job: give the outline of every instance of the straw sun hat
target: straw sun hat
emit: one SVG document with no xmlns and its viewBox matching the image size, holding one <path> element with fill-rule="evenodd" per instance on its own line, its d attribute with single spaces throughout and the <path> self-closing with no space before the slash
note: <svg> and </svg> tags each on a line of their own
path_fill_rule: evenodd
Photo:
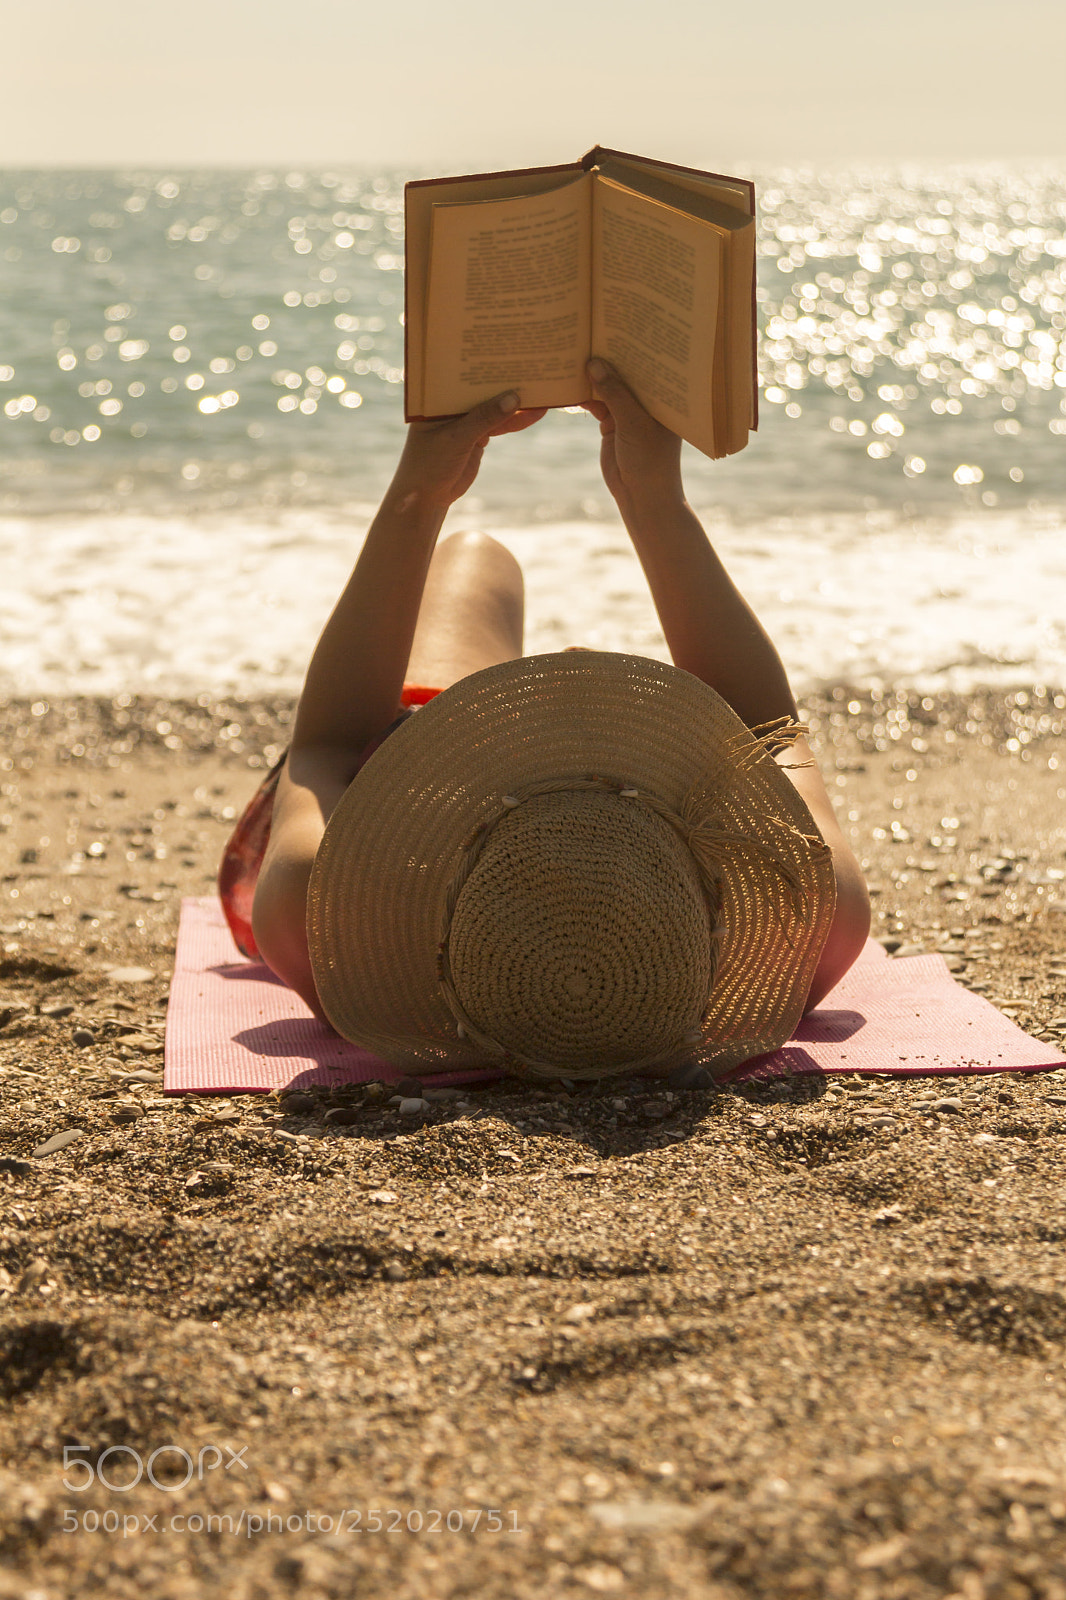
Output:
<svg viewBox="0 0 1066 1600">
<path fill-rule="evenodd" d="M 340 1034 L 386 1060 L 428 1072 L 494 1065 L 525 1077 L 589 1079 L 692 1062 L 720 1074 L 785 1042 L 798 1022 L 835 909 L 831 855 L 802 799 L 769 751 L 806 731 L 791 724 L 753 735 L 715 691 L 685 671 L 638 656 L 584 651 L 522 657 L 467 676 L 429 702 L 391 735 L 358 773 L 330 818 L 315 860 L 308 899 L 308 938 L 316 986 L 327 1017 Z"/>
</svg>

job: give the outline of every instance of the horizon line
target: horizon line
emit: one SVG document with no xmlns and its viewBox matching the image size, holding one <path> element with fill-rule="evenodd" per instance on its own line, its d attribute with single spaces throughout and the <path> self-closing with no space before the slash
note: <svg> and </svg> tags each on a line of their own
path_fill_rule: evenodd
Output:
<svg viewBox="0 0 1066 1600">
<path fill-rule="evenodd" d="M 17 163 L 0 160 L 0 173 L 27 172 L 92 172 L 137 171 L 163 174 L 174 171 L 242 172 L 314 170 L 323 173 L 354 171 L 382 171 L 420 167 L 430 170 L 457 169 L 471 164 L 462 160 L 373 160 L 277 157 L 255 161 L 198 159 L 138 161 L 127 159 L 80 161 L 47 160 Z M 1024 166 L 1066 171 L 1066 156 L 1023 154 L 992 156 L 871 156 L 845 161 L 792 154 L 788 159 L 765 157 L 726 161 L 726 165 L 789 170 L 861 171 L 888 168 L 949 168 L 972 169 Z M 532 165 L 550 167 L 567 163 L 547 162 Z M 492 169 L 497 171 L 526 170 L 522 167 Z"/>
</svg>

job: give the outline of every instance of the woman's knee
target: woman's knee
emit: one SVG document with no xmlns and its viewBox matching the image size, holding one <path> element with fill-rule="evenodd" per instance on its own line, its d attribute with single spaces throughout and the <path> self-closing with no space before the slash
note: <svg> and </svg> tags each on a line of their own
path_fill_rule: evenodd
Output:
<svg viewBox="0 0 1066 1600">
<path fill-rule="evenodd" d="M 475 531 L 460 531 L 438 542 L 427 582 L 427 597 L 437 598 L 451 610 L 460 607 L 471 613 L 469 621 L 476 627 L 482 621 L 497 629 L 502 627 L 508 634 L 521 633 L 524 614 L 524 582 L 521 566 L 509 550 L 491 535 Z"/>
<path fill-rule="evenodd" d="M 524 628 L 524 590 L 521 567 L 508 550 L 488 534 L 461 531 L 438 542 L 427 579 L 408 666 L 408 676 L 413 681 L 444 687 L 474 671 L 521 654 Z"/>
<path fill-rule="evenodd" d="M 492 535 L 476 530 L 462 530 L 451 533 L 438 542 L 434 555 L 434 563 L 446 568 L 459 564 L 475 569 L 480 568 L 500 579 L 508 580 L 520 590 L 523 582 L 521 566 L 512 553 Z"/>
</svg>

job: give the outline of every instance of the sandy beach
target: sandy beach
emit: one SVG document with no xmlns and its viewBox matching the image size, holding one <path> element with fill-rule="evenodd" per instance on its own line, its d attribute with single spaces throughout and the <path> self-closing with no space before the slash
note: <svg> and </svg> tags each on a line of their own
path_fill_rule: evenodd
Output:
<svg viewBox="0 0 1066 1600">
<path fill-rule="evenodd" d="M 202 700 L 13 702 L 2 716 L 0 929 L 0 1594 L 141 1596 L 598 1595 L 995 1600 L 1066 1597 L 1066 1310 L 1061 1275 L 1066 1074 L 824 1081 L 676 1095 L 630 1081 L 571 1092 L 503 1083 L 405 1120 L 378 1085 L 285 1097 L 164 1098 L 161 1050 L 180 896 L 208 893 L 226 830 L 285 734 L 290 702 L 221 703 Z M 994 690 L 957 697 L 837 691 L 806 702 L 819 752 L 874 891 L 875 932 L 893 950 L 943 950 L 956 976 L 1048 1039 L 1066 1033 L 1066 697 Z"/>
</svg>

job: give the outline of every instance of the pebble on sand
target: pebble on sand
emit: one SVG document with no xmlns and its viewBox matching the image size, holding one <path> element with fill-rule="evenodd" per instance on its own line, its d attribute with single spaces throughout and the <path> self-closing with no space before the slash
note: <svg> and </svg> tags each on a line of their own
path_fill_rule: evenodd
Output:
<svg viewBox="0 0 1066 1600">
<path fill-rule="evenodd" d="M 41 1158 L 60 1151 L 76 1140 L 84 1136 L 85 1129 L 80 1128 L 74 1128 L 59 1132 L 31 1151 L 32 1158 Z"/>
<path fill-rule="evenodd" d="M 106 975 L 111 981 L 119 983 L 140 983 L 149 981 L 154 978 L 154 973 L 149 969 L 142 967 L 130 966 L 114 968 L 107 971 Z"/>
<path fill-rule="evenodd" d="M 164 1050 L 164 1041 L 155 1036 L 146 1034 L 131 1034 L 121 1037 L 121 1047 L 134 1050 L 141 1054 L 161 1054 Z"/>
<path fill-rule="evenodd" d="M 313 1112 L 316 1108 L 316 1100 L 311 1096 L 301 1092 L 291 1092 L 287 1093 L 283 1091 L 279 1098 L 281 1110 L 287 1114 L 307 1114 Z"/>
<path fill-rule="evenodd" d="M 18 1289 L 22 1291 L 37 1287 L 45 1281 L 49 1274 L 49 1266 L 43 1259 L 37 1258 L 29 1263 L 22 1273 L 18 1281 Z"/>
<path fill-rule="evenodd" d="M 623 1530 L 665 1532 L 682 1531 L 695 1524 L 703 1514 L 699 1508 L 680 1505 L 673 1501 L 631 1499 L 626 1501 L 592 1503 L 589 1507 L 590 1515 L 604 1527 L 613 1530 Z M 584 1570 L 594 1575 L 584 1581 L 591 1587 L 599 1589 L 620 1589 L 621 1584 L 605 1575 L 618 1570 L 604 1563 Z"/>
</svg>

